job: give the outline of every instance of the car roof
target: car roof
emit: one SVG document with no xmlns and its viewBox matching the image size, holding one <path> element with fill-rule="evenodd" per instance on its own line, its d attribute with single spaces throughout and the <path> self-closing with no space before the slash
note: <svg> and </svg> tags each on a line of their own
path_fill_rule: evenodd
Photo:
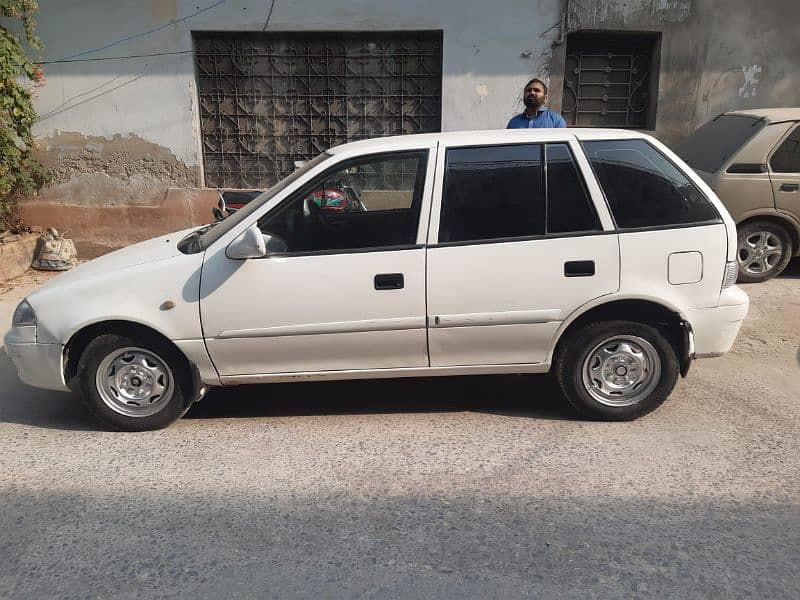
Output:
<svg viewBox="0 0 800 600">
<path fill-rule="evenodd" d="M 431 146 L 438 142 L 450 146 L 490 144 L 505 144 L 519 142 L 537 142 L 562 141 L 571 139 L 586 140 L 611 139 L 641 139 L 651 137 L 635 130 L 619 129 L 577 128 L 543 128 L 539 129 L 503 129 L 433 133 L 380 137 L 355 141 L 333 147 L 327 151 L 334 154 L 378 152 L 384 150 Z"/>
<path fill-rule="evenodd" d="M 800 107 L 787 107 L 785 108 L 763 108 L 743 110 L 731 111 L 725 114 L 739 115 L 763 118 L 771 122 L 789 121 L 800 120 Z"/>
</svg>

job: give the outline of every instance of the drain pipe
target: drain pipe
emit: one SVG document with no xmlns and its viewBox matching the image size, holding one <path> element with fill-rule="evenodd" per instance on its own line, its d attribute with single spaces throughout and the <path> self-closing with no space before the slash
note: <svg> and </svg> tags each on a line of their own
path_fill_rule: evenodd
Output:
<svg viewBox="0 0 800 600">
<path fill-rule="evenodd" d="M 570 7 L 570 0 L 562 0 L 562 10 L 560 26 L 560 34 L 558 39 L 552 42 L 551 47 L 554 48 L 563 44 L 565 41 L 567 31 L 568 21 L 568 15 Z"/>
</svg>

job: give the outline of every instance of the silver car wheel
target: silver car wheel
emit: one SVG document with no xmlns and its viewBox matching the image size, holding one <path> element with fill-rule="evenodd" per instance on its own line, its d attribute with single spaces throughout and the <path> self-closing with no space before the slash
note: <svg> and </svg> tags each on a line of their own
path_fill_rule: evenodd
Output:
<svg viewBox="0 0 800 600">
<path fill-rule="evenodd" d="M 97 390 L 103 402 L 113 411 L 129 417 L 146 417 L 157 413 L 165 407 L 171 400 L 174 388 L 174 375 L 163 359 L 152 352 L 138 347 L 127 347 L 112 352 L 102 360 L 96 372 L 95 381 Z"/>
<path fill-rule="evenodd" d="M 766 231 L 756 231 L 741 241 L 738 250 L 738 256 L 739 266 L 741 270 L 753 275 L 761 275 L 777 267 L 781 261 L 783 253 L 783 245 L 780 239 L 773 233 Z"/>
<path fill-rule="evenodd" d="M 594 400 L 602 404 L 613 407 L 623 407 L 630 406 L 648 397 L 658 384 L 661 376 L 661 361 L 658 353 L 650 342 L 640 337 L 623 335 L 610 338 L 596 345 L 587 355 L 582 367 L 582 379 L 584 387 Z"/>
</svg>

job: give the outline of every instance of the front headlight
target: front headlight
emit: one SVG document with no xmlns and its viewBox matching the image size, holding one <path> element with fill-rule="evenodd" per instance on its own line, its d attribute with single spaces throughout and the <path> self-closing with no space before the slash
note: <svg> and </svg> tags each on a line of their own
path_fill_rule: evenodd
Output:
<svg viewBox="0 0 800 600">
<path fill-rule="evenodd" d="M 12 327 L 31 326 L 37 326 L 37 318 L 35 312 L 27 301 L 28 300 L 23 300 L 17 307 L 13 314 L 12 323 Z"/>
</svg>

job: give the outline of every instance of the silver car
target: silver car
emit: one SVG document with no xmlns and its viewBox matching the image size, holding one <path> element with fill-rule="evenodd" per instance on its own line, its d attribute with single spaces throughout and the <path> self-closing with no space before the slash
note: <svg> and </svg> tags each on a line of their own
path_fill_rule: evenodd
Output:
<svg viewBox="0 0 800 600">
<path fill-rule="evenodd" d="M 676 151 L 709 185 L 724 203 L 737 225 L 739 281 L 749 283 L 765 281 L 781 273 L 793 256 L 800 256 L 800 108 L 774 108 L 736 111 L 721 114 L 701 127 L 679 145 Z"/>
</svg>

